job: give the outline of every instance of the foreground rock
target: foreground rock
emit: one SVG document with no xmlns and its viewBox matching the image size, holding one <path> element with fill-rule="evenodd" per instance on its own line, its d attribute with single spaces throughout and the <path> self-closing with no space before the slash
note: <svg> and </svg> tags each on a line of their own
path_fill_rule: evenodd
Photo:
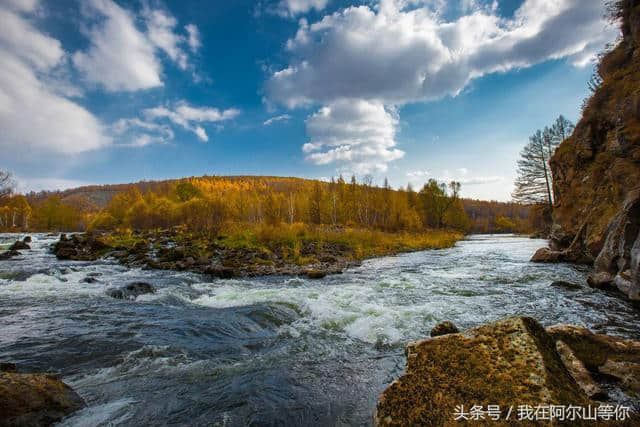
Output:
<svg viewBox="0 0 640 427">
<path fill-rule="evenodd" d="M 640 396 L 640 342 L 592 333 L 588 329 L 566 325 L 558 325 L 545 329 L 533 318 L 513 317 L 458 333 L 450 334 L 412 343 L 407 346 L 407 362 L 406 373 L 387 388 L 380 397 L 375 416 L 375 424 L 384 426 L 443 425 L 455 424 L 456 413 L 460 414 L 460 404 L 467 414 L 473 405 L 480 405 L 486 410 L 489 405 L 497 405 L 501 408 L 499 420 L 485 416 L 483 421 L 498 425 L 512 425 L 519 422 L 517 408 L 521 406 L 572 405 L 595 408 L 601 405 L 629 404 L 628 398 L 637 401 Z M 624 425 L 639 425 L 637 415 L 630 413 L 634 419 L 627 418 Z M 593 421 L 573 420 L 572 424 L 599 425 Z M 505 419 L 509 407 L 514 407 L 511 419 Z M 606 395 L 609 389 L 616 391 L 610 396 Z"/>
<path fill-rule="evenodd" d="M 48 426 L 59 421 L 66 416 L 79 409 L 83 408 L 85 404 L 81 397 L 68 386 L 54 376 L 43 374 L 26 374 L 11 372 L 0 372 L 0 426 Z"/>
<path fill-rule="evenodd" d="M 573 255 L 594 262 L 595 274 L 590 277 L 589 284 L 595 287 L 620 291 L 632 300 L 640 299 L 640 47 L 640 0 L 619 1 L 622 41 L 603 57 L 597 68 L 603 80 L 583 110 L 583 116 L 572 135 L 559 146 L 551 160 L 555 201 L 550 250 L 537 254 L 536 260 L 557 258 L 570 249 Z"/>
<path fill-rule="evenodd" d="M 407 348 L 407 366 L 405 375 L 394 382 L 384 391 L 378 402 L 375 419 L 377 425 L 442 425 L 453 424 L 456 407 L 463 404 L 467 411 L 474 405 L 497 405 L 505 409 L 513 405 L 588 405 L 592 403 L 569 373 L 556 350 L 555 342 L 534 319 L 514 317 L 456 334 L 451 334 L 409 344 Z M 509 421 L 503 419 L 496 424 L 510 425 L 514 422 L 513 418 Z"/>
<path fill-rule="evenodd" d="M 132 282 L 120 288 L 114 289 L 109 289 L 106 293 L 113 298 L 118 299 L 134 299 L 141 295 L 147 294 L 151 294 L 156 292 L 155 288 L 151 284 L 144 282 Z"/>
</svg>

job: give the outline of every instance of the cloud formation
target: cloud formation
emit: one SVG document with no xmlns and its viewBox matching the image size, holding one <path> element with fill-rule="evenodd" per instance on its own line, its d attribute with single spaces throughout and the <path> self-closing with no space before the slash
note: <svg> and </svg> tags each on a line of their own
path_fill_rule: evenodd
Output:
<svg viewBox="0 0 640 427">
<path fill-rule="evenodd" d="M 162 86 L 162 63 L 158 56 L 158 52 L 163 52 L 182 70 L 188 69 L 188 56 L 184 48 L 188 47 L 194 53 L 200 46 L 199 33 L 193 23 L 185 27 L 186 35 L 176 33 L 177 20 L 166 11 L 144 7 L 139 17 L 129 10 L 123 8 L 111 0 L 89 0 L 84 6 L 87 17 L 98 15 L 102 18 L 93 24 L 88 31 L 90 46 L 88 50 L 75 52 L 72 58 L 75 66 L 89 82 L 100 85 L 109 91 L 134 91 Z M 136 24 L 137 17 L 145 23 L 146 31 L 140 30 Z"/>
<path fill-rule="evenodd" d="M 83 107 L 52 88 L 47 83 L 52 79 L 56 80 L 60 70 L 66 66 L 65 53 L 60 42 L 36 29 L 31 23 L 31 19 L 38 5 L 36 1 L 1 0 L 0 6 L 0 58 L 0 126 L 2 133 L 0 144 L 4 158 L 25 157 L 29 155 L 57 153 L 72 154 L 96 149 L 108 145 L 111 141 L 100 121 Z"/>
<path fill-rule="evenodd" d="M 240 112 L 240 110 L 233 108 L 222 110 L 210 107 L 202 107 L 200 108 L 191 106 L 184 101 L 177 103 L 173 109 L 161 106 L 144 110 L 143 114 L 150 120 L 166 119 L 186 130 L 193 132 L 201 141 L 205 142 L 209 139 L 207 133 L 200 124 L 205 123 L 214 123 L 226 121 L 235 118 Z"/>
<path fill-rule="evenodd" d="M 271 75 L 266 84 L 268 99 L 292 108 L 320 104 L 329 106 L 337 102 L 357 104 L 363 102 L 387 106 L 400 106 L 407 103 L 434 100 L 447 96 L 456 96 L 473 80 L 492 73 L 527 67 L 551 59 L 567 58 L 573 65 L 585 66 L 606 43 L 615 40 L 619 31 L 605 22 L 603 2 L 576 0 L 525 0 L 512 18 L 500 17 L 496 2 L 489 4 L 472 1 L 465 2 L 463 9 L 466 13 L 452 21 L 445 21 L 432 2 L 417 0 L 380 0 L 377 5 L 350 7 L 326 16 L 312 24 L 301 18 L 296 35 L 288 41 L 286 47 L 291 56 L 290 64 Z M 372 165 L 387 162 L 390 156 L 381 151 L 380 158 L 369 157 Z M 336 132 L 332 140 L 335 146 L 351 145 L 338 142 L 341 131 L 335 127 Z M 332 151 L 336 160 L 345 158 L 339 151 Z M 331 156 L 318 156 L 326 164 Z M 334 116 L 334 121 L 342 121 Z"/>
<path fill-rule="evenodd" d="M 306 13 L 313 9 L 320 11 L 324 9 L 330 0 L 281 0 L 278 5 L 276 11 L 279 15 L 292 17 Z"/>
<path fill-rule="evenodd" d="M 291 116 L 288 114 L 283 114 L 281 115 L 275 116 L 270 118 L 263 122 L 264 127 L 265 126 L 269 126 L 275 123 L 280 122 L 286 122 L 290 120 Z"/>
<path fill-rule="evenodd" d="M 381 101 L 388 105 L 437 99 L 448 95 L 455 96 L 473 80 L 487 74 L 525 67 L 550 59 L 568 58 L 581 66 L 607 42 L 615 39 L 618 30 L 607 25 L 604 19 L 604 6 L 599 1 L 561 0 L 552 2 L 541 0 L 526 0 L 511 19 L 502 18 L 493 11 L 481 8 L 452 22 L 442 21 L 438 14 L 425 7 L 404 9 L 407 3 L 397 0 L 381 0 L 377 9 L 366 6 L 351 7 L 327 16 L 312 25 L 301 19 L 297 33 L 286 45 L 293 58 L 289 66 L 273 74 L 267 82 L 267 91 L 271 99 L 292 107 L 312 103 L 327 103 L 339 98 L 352 98 Z"/>
<path fill-rule="evenodd" d="M 404 152 L 395 148 L 395 135 L 398 122 L 396 111 L 386 107 L 380 103 L 361 100 L 338 100 L 327 105 L 309 117 L 306 122 L 306 129 L 311 141 L 304 144 L 302 149 L 309 161 L 317 165 L 323 165 L 331 163 L 338 163 L 357 173 L 382 172 L 387 171 L 387 163 L 403 157 Z"/>
<path fill-rule="evenodd" d="M 410 183 L 422 186 L 425 183 L 430 179 L 436 179 L 437 181 L 447 183 L 452 181 L 456 181 L 460 183 L 464 186 L 482 185 L 496 183 L 504 181 L 504 177 L 498 176 L 470 176 L 468 168 L 459 168 L 453 174 L 448 170 L 444 170 L 442 174 L 438 177 L 425 170 L 420 170 L 407 172 L 406 175 Z"/>
</svg>

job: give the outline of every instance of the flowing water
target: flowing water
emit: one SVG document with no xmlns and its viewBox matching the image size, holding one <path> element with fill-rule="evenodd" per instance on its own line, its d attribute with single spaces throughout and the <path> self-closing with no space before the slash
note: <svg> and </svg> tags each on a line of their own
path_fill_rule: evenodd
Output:
<svg viewBox="0 0 640 427">
<path fill-rule="evenodd" d="M 545 241 L 511 236 L 473 236 L 450 249 L 418 252 L 370 260 L 341 274 L 319 280 L 285 277 L 221 280 L 188 273 L 129 269 L 106 259 L 96 262 L 57 261 L 48 249 L 58 236 L 33 234 L 32 249 L 9 261 L 0 261 L 0 361 L 16 362 L 21 370 L 56 372 L 86 400 L 88 407 L 65 420 L 61 425 L 370 425 L 378 394 L 405 369 L 404 346 L 411 340 L 427 337 L 432 326 L 443 320 L 452 320 L 462 329 L 511 315 L 532 315 L 544 324 L 569 323 L 587 326 L 597 331 L 638 339 L 639 312 L 620 298 L 584 287 L 575 291 L 549 286 L 556 279 L 583 284 L 587 270 L 564 264 L 532 264 L 527 261 Z M 151 282 L 159 291 L 133 300 L 116 300 L 106 295 L 104 290 L 134 281 Z M 21 235 L 0 235 L 0 244 L 5 246 Z M 95 283 L 82 283 L 88 275 L 99 280 Z"/>
</svg>

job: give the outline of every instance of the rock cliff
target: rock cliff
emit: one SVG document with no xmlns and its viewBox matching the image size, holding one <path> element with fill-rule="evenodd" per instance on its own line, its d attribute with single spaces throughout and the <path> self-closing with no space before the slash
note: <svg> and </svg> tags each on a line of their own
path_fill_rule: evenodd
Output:
<svg viewBox="0 0 640 427">
<path fill-rule="evenodd" d="M 553 216 L 554 223 L 551 238 L 551 246 L 559 260 L 593 262 L 596 270 L 589 282 L 595 287 L 616 287 L 633 299 L 640 299 L 640 27 L 640 0 L 623 0 L 617 3 L 617 14 L 621 21 L 622 39 L 618 45 L 603 57 L 598 67 L 602 82 L 584 107 L 583 115 L 572 136 L 560 145 L 551 161 L 556 199 Z M 538 260 L 545 261 L 549 253 L 539 253 Z"/>
</svg>

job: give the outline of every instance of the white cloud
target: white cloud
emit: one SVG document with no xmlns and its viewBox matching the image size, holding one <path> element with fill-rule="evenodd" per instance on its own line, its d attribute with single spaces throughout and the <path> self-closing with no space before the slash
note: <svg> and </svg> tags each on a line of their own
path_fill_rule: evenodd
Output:
<svg viewBox="0 0 640 427">
<path fill-rule="evenodd" d="M 498 176 L 470 176 L 468 168 L 460 168 L 456 170 L 457 174 L 451 174 L 448 170 L 444 170 L 441 176 L 437 177 L 428 171 L 424 170 L 412 171 L 406 173 L 407 177 L 412 184 L 417 184 L 421 185 L 425 183 L 430 179 L 435 179 L 439 182 L 443 182 L 447 183 L 451 181 L 455 181 L 459 182 L 464 186 L 468 186 L 490 184 L 496 183 L 504 181 L 504 177 Z"/>
<path fill-rule="evenodd" d="M 186 70 L 188 63 L 188 58 L 186 53 L 182 49 L 180 45 L 190 40 L 174 32 L 178 21 L 172 16 L 166 12 L 158 9 L 154 10 L 145 7 L 142 12 L 147 24 L 147 32 L 149 40 L 158 48 L 165 52 L 181 69 Z M 188 36 L 191 37 L 191 31 Z"/>
<path fill-rule="evenodd" d="M 302 19 L 296 36 L 288 41 L 287 46 L 293 57 L 289 66 L 273 74 L 267 83 L 267 91 L 271 99 L 292 107 L 308 103 L 325 103 L 344 97 L 383 101 L 386 105 L 436 99 L 449 95 L 456 96 L 471 80 L 490 73 L 525 67 L 553 58 L 592 56 L 605 42 L 615 39 L 618 30 L 606 26 L 603 4 L 597 1 L 564 0 L 552 2 L 541 0 L 526 0 L 512 19 L 503 19 L 490 10 L 481 9 L 450 22 L 444 22 L 427 7 L 402 9 L 403 2 L 396 0 L 381 0 L 377 9 L 366 6 L 351 7 L 327 16 L 315 23 L 309 24 Z"/>
<path fill-rule="evenodd" d="M 467 13 L 452 21 L 445 21 L 440 11 L 446 5 L 438 0 L 380 0 L 375 6 L 350 7 L 326 16 L 312 24 L 301 18 L 296 35 L 285 44 L 291 56 L 290 64 L 271 75 L 266 84 L 267 100 L 294 108 L 298 106 L 320 104 L 329 106 L 340 100 L 349 99 L 352 105 L 362 102 L 387 107 L 439 99 L 446 96 L 456 96 L 473 80 L 488 74 L 526 67 L 551 59 L 566 58 L 576 65 L 584 65 L 608 42 L 614 40 L 619 31 L 605 22 L 603 2 L 576 0 L 526 0 L 510 19 L 497 15 L 497 2 L 462 1 L 461 6 Z M 311 158 L 318 163 L 326 163 L 336 159 L 344 160 L 351 155 L 341 145 Z M 336 138 L 341 134 L 340 126 L 335 126 Z"/>
<path fill-rule="evenodd" d="M 319 11 L 323 10 L 328 4 L 329 0 L 281 0 L 278 5 L 276 12 L 283 16 L 287 16 L 291 17 L 309 12 L 312 9 Z"/>
<path fill-rule="evenodd" d="M 37 2 L 9 2 L 5 0 L 0 3 L 0 49 L 0 126 L 2 133 L 0 144 L 5 159 L 18 158 L 25 160 L 37 155 L 56 153 L 72 154 L 96 149 L 108 145 L 111 141 L 105 134 L 103 126 L 97 118 L 80 105 L 68 99 L 56 90 L 51 89 L 47 83 L 58 78 L 60 69 L 64 64 L 65 53 L 59 41 L 39 31 L 31 24 L 29 12 L 37 10 Z"/>
<path fill-rule="evenodd" d="M 120 145 L 135 147 L 142 147 L 156 143 L 166 143 L 174 138 L 174 131 L 167 125 L 141 120 L 136 117 L 131 119 L 121 119 L 114 123 L 111 128 L 112 132 L 119 137 Z"/>
<path fill-rule="evenodd" d="M 201 141 L 208 142 L 208 137 L 205 130 L 200 126 L 195 125 L 194 123 L 213 123 L 226 121 L 235 118 L 241 111 L 234 108 L 223 110 L 210 107 L 202 107 L 200 108 L 191 106 L 184 101 L 180 101 L 173 110 L 163 106 L 156 107 L 144 110 L 144 114 L 149 120 L 154 120 L 166 118 L 173 123 L 187 130 L 193 132 Z"/>
<path fill-rule="evenodd" d="M 463 167 L 457 169 L 455 174 L 451 174 L 448 170 L 443 171 L 442 176 L 438 178 L 438 181 L 445 182 L 456 181 L 460 183 L 464 186 L 478 185 L 491 184 L 501 182 L 504 180 L 504 177 L 498 176 L 470 176 L 468 169 Z"/>
<path fill-rule="evenodd" d="M 188 34 L 188 38 L 187 41 L 191 51 L 195 53 L 198 51 L 202 44 L 200 34 L 198 28 L 193 24 L 189 24 L 184 27 Z"/>
<path fill-rule="evenodd" d="M 92 183 L 84 181 L 60 178 L 40 177 L 20 177 L 16 177 L 16 179 L 18 192 L 25 193 L 32 191 L 36 192 L 43 191 L 50 191 L 63 190 L 82 186 L 91 185 Z"/>
<path fill-rule="evenodd" d="M 402 157 L 405 153 L 396 148 L 395 134 L 397 125 L 397 119 L 396 112 L 379 103 L 360 100 L 338 100 L 322 108 L 307 119 L 306 126 L 310 141 L 303 145 L 303 152 L 307 153 L 306 159 L 317 165 L 322 165 L 333 163 L 347 165 L 355 172 L 359 174 L 374 172 L 383 172 L 387 170 L 387 163 Z"/>
<path fill-rule="evenodd" d="M 86 15 L 91 16 L 98 14 L 102 18 L 89 29 L 90 48 L 86 51 L 78 51 L 73 56 L 73 63 L 88 81 L 101 85 L 109 91 L 134 91 L 162 86 L 162 64 L 157 55 L 157 51 L 163 51 L 180 69 L 188 69 L 188 56 L 183 47 L 188 46 L 192 49 L 196 40 L 197 28 L 192 25 L 185 27 L 188 35 L 176 34 L 177 20 L 166 11 L 144 7 L 140 16 L 146 25 L 146 32 L 141 31 L 136 25 L 137 16 L 131 11 L 123 8 L 111 0 L 89 0 L 85 5 Z"/>
<path fill-rule="evenodd" d="M 265 126 L 269 126 L 277 122 L 286 122 L 290 120 L 291 116 L 287 114 L 283 114 L 281 115 L 275 116 L 270 118 L 263 122 L 264 127 Z"/>
</svg>

